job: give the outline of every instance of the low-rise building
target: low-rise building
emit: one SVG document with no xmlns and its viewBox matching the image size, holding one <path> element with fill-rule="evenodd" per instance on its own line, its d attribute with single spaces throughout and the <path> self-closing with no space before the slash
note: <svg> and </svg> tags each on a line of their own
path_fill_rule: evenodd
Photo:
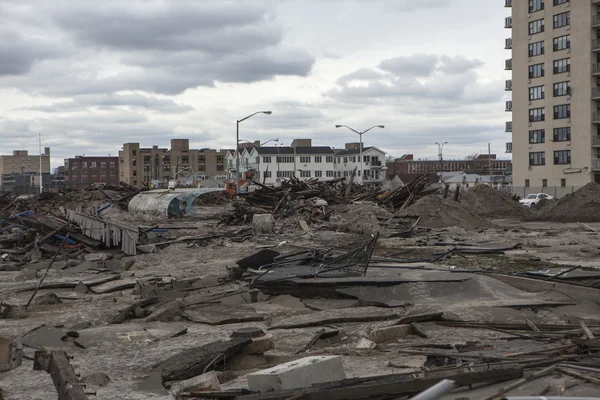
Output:
<svg viewBox="0 0 600 400">
<path fill-rule="evenodd" d="M 347 144 L 345 149 L 335 150 L 328 146 L 312 146 L 312 139 L 295 139 L 291 146 L 253 147 L 240 148 L 240 176 L 243 180 L 249 172 L 256 179 L 260 178 L 261 182 L 268 185 L 278 185 L 282 180 L 293 177 L 303 180 L 307 180 L 316 178 L 322 180 L 331 180 L 343 177 L 355 176 L 354 183 L 360 183 L 362 174 L 364 184 L 380 184 L 385 179 L 384 168 L 382 161 L 385 156 L 384 152 L 374 147 L 363 148 L 363 172 L 361 175 L 360 152 L 354 143 Z M 236 152 L 231 152 L 226 155 L 228 179 L 235 179 L 236 165 Z"/>
<path fill-rule="evenodd" d="M 26 150 L 14 150 L 12 155 L 0 155 L 0 191 L 11 191 L 19 194 L 34 193 L 38 193 L 40 185 L 40 166 L 43 182 L 49 182 L 50 168 L 50 148 L 46 147 L 43 154 L 32 155 Z"/>
<path fill-rule="evenodd" d="M 473 174 L 485 174 L 489 175 L 490 171 L 494 175 L 500 175 L 512 171 L 512 160 L 498 160 L 495 154 L 482 154 L 472 159 L 452 160 L 423 160 L 421 159 L 415 160 L 413 154 L 407 154 L 397 158 L 392 162 L 387 162 L 387 174 L 391 176 L 402 174 L 426 174 L 442 172 L 464 171 Z"/>
<path fill-rule="evenodd" d="M 225 176 L 225 156 L 228 150 L 202 149 L 189 149 L 189 139 L 171 139 L 171 149 L 155 146 L 148 148 L 142 148 L 139 143 L 125 143 L 119 154 L 119 165 L 120 180 L 132 185 L 140 186 L 153 181 L 165 181 L 189 175 L 218 176 Z"/>
<path fill-rule="evenodd" d="M 67 187 L 74 188 L 88 187 L 92 185 L 106 184 L 107 185 L 118 185 L 120 181 L 119 168 L 119 157 L 113 156 L 76 156 L 73 158 L 64 159 L 65 175 L 65 184 Z"/>
</svg>

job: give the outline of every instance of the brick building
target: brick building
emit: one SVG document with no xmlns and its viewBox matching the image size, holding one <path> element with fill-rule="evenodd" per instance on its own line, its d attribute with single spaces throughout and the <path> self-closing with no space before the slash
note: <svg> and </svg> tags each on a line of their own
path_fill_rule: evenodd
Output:
<svg viewBox="0 0 600 400">
<path fill-rule="evenodd" d="M 171 148 L 160 148 L 156 145 L 150 148 L 142 148 L 139 143 L 125 143 L 119 154 L 119 165 L 120 180 L 129 184 L 139 186 L 152 181 L 163 181 L 185 176 L 192 175 L 212 177 L 226 174 L 224 160 L 228 150 L 204 149 L 189 149 L 189 139 L 171 139 Z"/>
<path fill-rule="evenodd" d="M 75 156 L 75 158 L 64 159 L 64 179 L 66 187 L 88 187 L 93 184 L 97 184 L 118 185 L 120 181 L 119 177 L 119 158 L 115 156 Z"/>
<path fill-rule="evenodd" d="M 394 160 L 396 161 L 387 163 L 387 176 L 427 174 L 441 172 L 464 172 L 476 174 L 482 173 L 488 174 L 491 166 L 492 173 L 497 175 L 506 173 L 512 171 L 512 164 L 511 160 L 498 160 L 495 154 L 482 154 L 473 159 L 451 160 L 415 160 L 413 154 L 408 154 Z"/>
</svg>

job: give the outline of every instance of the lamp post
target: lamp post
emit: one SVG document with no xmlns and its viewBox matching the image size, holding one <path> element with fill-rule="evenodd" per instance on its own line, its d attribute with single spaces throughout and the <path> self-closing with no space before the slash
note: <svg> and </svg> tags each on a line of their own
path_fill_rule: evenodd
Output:
<svg viewBox="0 0 600 400">
<path fill-rule="evenodd" d="M 444 142 L 440 144 L 439 142 L 434 143 L 438 145 L 438 155 L 440 163 L 440 173 L 443 173 L 443 146 L 449 142 Z"/>
<path fill-rule="evenodd" d="M 339 128 L 344 127 L 358 134 L 359 134 L 360 140 L 360 146 L 359 150 L 360 156 L 360 168 L 361 170 L 360 175 L 361 173 L 360 182 L 362 186 L 364 173 L 363 168 L 363 148 L 362 135 L 367 132 L 375 128 L 380 128 L 382 129 L 386 127 L 383 125 L 376 125 L 369 128 L 361 132 L 358 131 L 346 125 L 336 125 L 336 128 Z"/>
<path fill-rule="evenodd" d="M 236 146 L 235 150 L 236 154 L 236 195 L 239 195 L 239 167 L 240 169 L 239 160 L 239 124 L 244 121 L 258 114 L 263 114 L 270 115 L 273 113 L 270 111 L 258 111 L 246 117 L 236 121 Z"/>
</svg>

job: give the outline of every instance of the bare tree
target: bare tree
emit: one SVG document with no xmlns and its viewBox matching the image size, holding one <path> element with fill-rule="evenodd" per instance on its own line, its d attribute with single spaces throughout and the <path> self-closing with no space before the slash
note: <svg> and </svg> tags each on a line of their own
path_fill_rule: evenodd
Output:
<svg viewBox="0 0 600 400">
<path fill-rule="evenodd" d="M 465 155 L 465 160 L 475 160 L 479 157 L 479 153 L 472 153 L 470 154 L 466 156 Z"/>
<path fill-rule="evenodd" d="M 386 164 L 388 162 L 394 162 L 396 158 L 394 157 L 396 156 L 390 155 L 386 155 L 385 160 Z"/>
</svg>

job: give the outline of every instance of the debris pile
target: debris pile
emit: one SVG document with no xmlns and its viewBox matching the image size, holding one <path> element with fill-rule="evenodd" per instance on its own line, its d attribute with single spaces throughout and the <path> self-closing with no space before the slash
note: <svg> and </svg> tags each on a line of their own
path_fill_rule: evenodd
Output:
<svg viewBox="0 0 600 400">
<path fill-rule="evenodd" d="M 515 217 L 519 218 L 531 216 L 532 212 L 530 208 L 524 207 L 504 193 L 489 186 L 484 184 L 480 184 L 464 192 L 462 197 L 461 202 L 468 206 L 470 210 L 482 217 L 491 218 L 502 218 Z"/>
<path fill-rule="evenodd" d="M 477 214 L 466 204 L 456 202 L 448 198 L 444 199 L 437 195 L 431 195 L 421 199 L 411 206 L 405 209 L 400 216 L 411 217 L 420 217 L 419 226 L 423 227 L 434 228 L 461 227 L 465 229 L 478 229 L 487 227 L 489 224 L 485 219 Z"/>
<path fill-rule="evenodd" d="M 302 216 L 308 224 L 328 221 L 332 213 L 331 205 L 346 204 L 356 201 L 372 202 L 378 205 L 386 207 L 393 212 L 402 210 L 421 198 L 435 193 L 438 189 L 426 189 L 434 182 L 432 177 L 427 175 L 421 175 L 406 185 L 393 191 L 380 191 L 344 182 L 347 178 L 341 178 L 329 181 L 321 181 L 317 180 L 301 181 L 295 178 L 284 181 L 279 187 L 273 188 L 254 182 L 260 188 L 249 194 L 242 200 L 233 201 L 230 210 L 222 214 L 220 218 L 221 222 L 227 224 L 241 224 L 249 222 L 255 214 L 273 214 L 280 218 L 291 216 Z"/>
<path fill-rule="evenodd" d="M 535 219 L 546 221 L 567 222 L 600 222 L 600 187 L 597 183 L 591 182 L 575 192 L 545 206 L 539 211 Z"/>
</svg>

